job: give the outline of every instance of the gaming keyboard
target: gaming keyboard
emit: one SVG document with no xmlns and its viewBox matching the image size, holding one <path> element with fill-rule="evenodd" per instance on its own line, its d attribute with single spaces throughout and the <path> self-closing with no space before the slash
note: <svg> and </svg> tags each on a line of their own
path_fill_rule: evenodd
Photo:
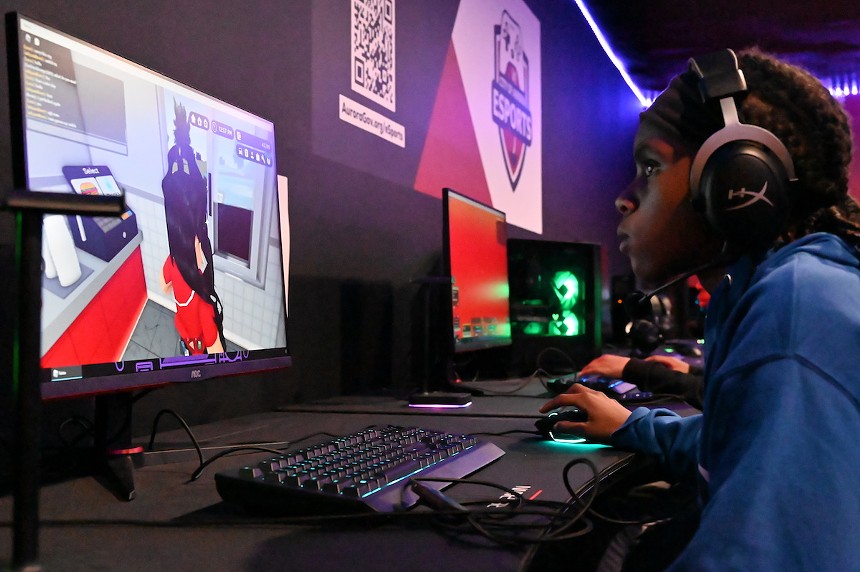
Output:
<svg viewBox="0 0 860 572">
<path fill-rule="evenodd" d="M 467 476 L 501 457 L 505 452 L 492 443 L 479 441 L 472 436 L 451 434 L 414 427 L 391 426 L 378 429 L 368 429 L 274 457 L 267 458 L 260 462 L 215 474 L 216 487 L 223 500 L 252 512 L 286 516 L 307 516 L 364 512 L 391 512 L 404 510 L 416 504 L 418 498 L 408 485 L 411 478 L 422 477 L 458 479 Z M 443 482 L 423 483 L 438 490 L 450 484 Z"/>
</svg>

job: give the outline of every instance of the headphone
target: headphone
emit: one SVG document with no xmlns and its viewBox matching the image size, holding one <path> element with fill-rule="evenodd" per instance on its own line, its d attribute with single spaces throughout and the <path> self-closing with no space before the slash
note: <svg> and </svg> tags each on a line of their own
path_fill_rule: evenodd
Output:
<svg viewBox="0 0 860 572">
<path fill-rule="evenodd" d="M 694 206 L 702 212 L 709 223 L 730 245 L 746 249 L 770 244 L 787 226 L 789 207 L 789 187 L 796 179 L 792 158 L 784 144 L 771 132 L 760 127 L 740 122 L 734 96 L 747 92 L 747 84 L 743 73 L 738 67 L 737 57 L 731 49 L 689 59 L 689 70 L 697 76 L 699 90 L 704 103 L 719 102 L 724 126 L 704 141 L 693 160 L 690 175 L 691 195 Z"/>
<path fill-rule="evenodd" d="M 662 295 L 655 295 L 645 298 L 638 292 L 633 292 L 624 302 L 625 308 L 630 320 L 626 329 L 633 350 L 631 355 L 635 357 L 648 356 L 663 343 L 674 334 L 675 326 L 671 299 Z"/>
</svg>

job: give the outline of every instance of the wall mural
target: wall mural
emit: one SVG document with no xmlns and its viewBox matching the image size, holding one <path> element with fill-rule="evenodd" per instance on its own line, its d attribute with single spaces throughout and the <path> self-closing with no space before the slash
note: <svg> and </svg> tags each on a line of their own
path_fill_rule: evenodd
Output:
<svg viewBox="0 0 860 572">
<path fill-rule="evenodd" d="M 313 17 L 313 151 L 321 156 L 439 198 L 443 187 L 449 187 L 507 213 L 508 222 L 536 233 L 542 233 L 542 147 L 540 23 L 522 0 L 472 0 L 468 2 L 442 1 L 434 3 L 433 17 L 428 20 L 426 7 L 394 0 L 352 0 L 348 3 L 315 3 Z"/>
</svg>

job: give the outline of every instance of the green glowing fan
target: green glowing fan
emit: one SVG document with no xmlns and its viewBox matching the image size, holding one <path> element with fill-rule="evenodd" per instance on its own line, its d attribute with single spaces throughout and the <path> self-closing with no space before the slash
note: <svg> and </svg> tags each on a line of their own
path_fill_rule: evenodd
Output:
<svg viewBox="0 0 860 572">
<path fill-rule="evenodd" d="M 554 312 L 551 316 L 552 320 L 549 325 L 549 331 L 550 335 L 569 336 L 577 336 L 584 330 L 584 323 L 574 314 L 574 308 L 579 300 L 580 292 L 580 282 L 572 272 L 563 270 L 555 273 L 552 281 L 553 289 L 559 305 L 559 312 Z"/>
</svg>

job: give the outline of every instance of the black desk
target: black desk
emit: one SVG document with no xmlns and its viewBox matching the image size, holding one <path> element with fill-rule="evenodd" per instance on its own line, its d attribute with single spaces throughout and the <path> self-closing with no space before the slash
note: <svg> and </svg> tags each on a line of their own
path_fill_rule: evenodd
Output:
<svg viewBox="0 0 860 572">
<path fill-rule="evenodd" d="M 214 486 L 213 473 L 253 461 L 254 457 L 229 456 L 210 466 L 197 482 L 186 482 L 197 465 L 195 458 L 159 465 L 164 459 L 183 459 L 181 453 L 149 456 L 148 465 L 136 471 L 137 499 L 123 503 L 92 478 L 79 478 L 42 487 L 39 561 L 47 570 L 265 570 L 269 569 L 386 570 L 518 570 L 528 551 L 524 548 L 507 548 L 475 536 L 459 540 L 440 534 L 428 523 L 408 525 L 402 523 L 347 526 L 297 526 L 268 522 L 243 515 L 221 501 Z M 481 397 L 467 410 L 416 413 L 401 401 L 371 398 L 331 400 L 320 404 L 290 407 L 283 411 L 243 417 L 193 428 L 203 447 L 250 442 L 274 442 L 296 439 L 318 431 L 344 435 L 372 425 L 401 424 L 447 431 L 473 433 L 500 446 L 507 454 L 478 473 L 481 479 L 528 491 L 525 496 L 562 501 L 568 499 L 560 471 L 573 456 L 586 455 L 601 469 L 626 466 L 631 454 L 596 445 L 559 445 L 522 433 L 501 436 L 483 435 L 513 430 L 532 431 L 541 397 Z M 0 517 L 4 522 L 0 544 L 0 561 L 7 564 L 11 549 L 12 498 L 0 498 Z M 182 431 L 170 431 L 158 437 L 156 448 L 188 447 L 188 439 Z M 581 465 L 570 472 L 571 482 L 583 485 L 592 475 Z M 456 485 L 445 492 L 457 500 L 476 493 L 463 490 L 472 485 Z M 325 440 L 326 436 L 317 436 L 295 447 Z M 479 498 L 495 498 L 495 492 L 483 490 Z"/>
</svg>

